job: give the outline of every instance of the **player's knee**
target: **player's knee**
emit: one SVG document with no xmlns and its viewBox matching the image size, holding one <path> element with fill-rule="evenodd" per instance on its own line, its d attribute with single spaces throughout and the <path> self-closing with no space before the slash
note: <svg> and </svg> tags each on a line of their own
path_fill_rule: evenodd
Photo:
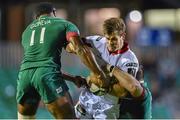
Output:
<svg viewBox="0 0 180 120">
<path fill-rule="evenodd" d="M 61 97 L 63 98 L 60 98 L 51 103 L 47 104 L 46 105 L 48 109 L 54 117 L 59 119 L 68 118 L 75 118 L 73 107 L 72 105 L 66 97 Z"/>
<path fill-rule="evenodd" d="M 35 115 L 24 115 L 19 112 L 18 113 L 18 120 L 31 119 L 35 119 Z"/>
<path fill-rule="evenodd" d="M 22 104 L 24 105 L 18 104 L 18 112 L 23 115 L 30 115 L 31 116 L 36 114 L 37 109 L 38 105 Z"/>
<path fill-rule="evenodd" d="M 61 113 L 59 113 L 59 109 L 62 109 L 57 107 L 60 107 L 55 105 L 50 104 L 50 106 L 48 103 L 47 107 L 50 113 L 56 118 L 58 118 L 58 116 L 61 116 L 62 117 L 63 115 L 62 113 L 62 116 Z"/>
</svg>

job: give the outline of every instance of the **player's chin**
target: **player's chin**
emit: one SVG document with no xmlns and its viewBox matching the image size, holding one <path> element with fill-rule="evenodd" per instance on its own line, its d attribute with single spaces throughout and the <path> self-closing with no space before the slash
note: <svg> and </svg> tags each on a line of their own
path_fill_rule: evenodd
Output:
<svg viewBox="0 0 180 120">
<path fill-rule="evenodd" d="M 114 51 L 112 47 L 109 47 L 109 51 L 113 52 Z"/>
<path fill-rule="evenodd" d="M 110 51 L 113 52 L 114 52 L 118 49 L 114 46 L 112 47 L 111 47 Z"/>
</svg>

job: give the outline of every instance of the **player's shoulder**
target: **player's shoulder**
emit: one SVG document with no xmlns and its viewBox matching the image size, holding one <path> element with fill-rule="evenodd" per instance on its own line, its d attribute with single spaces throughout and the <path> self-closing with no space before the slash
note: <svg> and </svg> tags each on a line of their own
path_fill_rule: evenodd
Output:
<svg viewBox="0 0 180 120">
<path fill-rule="evenodd" d="M 91 36 L 86 36 L 86 39 L 89 40 L 95 41 L 99 41 L 103 42 L 105 39 L 106 38 L 100 35 L 89 35 Z"/>
<path fill-rule="evenodd" d="M 69 21 L 62 18 L 52 17 L 53 18 L 49 18 L 53 21 L 59 23 L 59 22 L 62 23 L 71 23 Z"/>
<path fill-rule="evenodd" d="M 137 62 L 138 64 L 138 60 L 134 52 L 130 49 L 129 49 L 124 53 L 122 55 L 122 61 L 127 62 Z"/>
<path fill-rule="evenodd" d="M 136 57 L 135 53 L 129 48 L 127 51 L 122 54 L 122 56 L 127 57 Z"/>
</svg>

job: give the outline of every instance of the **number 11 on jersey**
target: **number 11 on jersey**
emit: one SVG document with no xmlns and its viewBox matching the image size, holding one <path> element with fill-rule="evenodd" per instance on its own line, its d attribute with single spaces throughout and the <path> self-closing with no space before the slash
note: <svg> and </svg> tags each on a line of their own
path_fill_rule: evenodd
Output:
<svg viewBox="0 0 180 120">
<path fill-rule="evenodd" d="M 44 43 L 44 37 L 46 28 L 44 26 L 41 30 L 40 37 L 40 44 Z M 33 30 L 31 36 L 30 42 L 30 46 L 33 46 L 34 44 L 34 42 L 35 30 Z"/>
</svg>

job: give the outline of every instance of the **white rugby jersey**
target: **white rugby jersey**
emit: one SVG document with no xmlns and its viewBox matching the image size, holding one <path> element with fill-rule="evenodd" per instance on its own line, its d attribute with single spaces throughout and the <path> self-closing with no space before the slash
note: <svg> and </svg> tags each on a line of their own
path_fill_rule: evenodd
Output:
<svg viewBox="0 0 180 120">
<path fill-rule="evenodd" d="M 137 70 L 138 72 L 139 65 L 138 61 L 135 55 L 129 48 L 127 43 L 125 43 L 121 50 L 118 50 L 112 53 L 108 51 L 105 37 L 99 36 L 95 35 L 97 36 L 89 36 L 85 38 L 87 39 L 83 39 L 85 44 L 92 48 L 93 49 L 91 49 L 94 54 L 98 64 L 101 66 L 106 64 L 107 63 L 116 66 L 122 70 L 136 76 Z M 75 111 L 76 115 L 77 118 L 88 119 L 93 119 L 91 118 L 98 119 L 117 119 L 119 116 L 119 109 L 118 98 L 114 96 L 107 94 L 103 96 L 98 96 L 89 91 L 86 87 L 81 92 L 80 96 L 79 97 L 79 101 L 75 107 Z M 80 109 L 83 109 L 87 112 L 78 112 L 83 110 Z"/>
<path fill-rule="evenodd" d="M 89 36 L 84 39 L 85 44 L 86 44 L 90 47 L 91 47 L 96 59 L 100 66 L 104 64 L 106 64 L 102 61 L 102 57 L 104 61 L 119 68 L 124 71 L 127 72 L 135 77 L 136 77 L 137 72 L 139 68 L 139 65 L 138 60 L 136 56 L 129 48 L 128 44 L 126 43 L 124 43 L 124 45 L 121 50 L 118 50 L 114 52 L 111 52 L 107 49 L 106 38 L 101 36 L 96 35 L 92 36 Z"/>
</svg>

